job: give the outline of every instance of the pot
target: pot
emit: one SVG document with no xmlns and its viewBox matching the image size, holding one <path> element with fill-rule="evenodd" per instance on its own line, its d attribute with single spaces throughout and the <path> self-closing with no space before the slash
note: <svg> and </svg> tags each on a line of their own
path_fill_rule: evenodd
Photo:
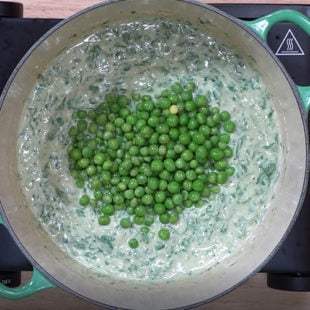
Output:
<svg viewBox="0 0 310 310">
<path fill-rule="evenodd" d="M 35 267 L 31 281 L 21 288 L 11 289 L 1 286 L 0 295 L 7 298 L 15 299 L 22 298 L 40 290 L 57 286 L 90 301 L 107 307 L 137 309 L 164 309 L 194 307 L 219 297 L 230 291 L 242 283 L 261 268 L 277 249 L 291 228 L 302 204 L 307 186 L 309 164 L 308 151 L 308 131 L 306 123 L 307 114 L 310 104 L 310 88 L 295 86 L 281 64 L 274 56 L 264 41 L 271 26 L 280 21 L 291 21 L 302 27 L 310 35 L 310 21 L 304 15 L 290 11 L 280 11 L 252 22 L 242 22 L 208 5 L 193 1 L 161 0 L 154 1 L 132 0 L 122 1 L 108 1 L 89 8 L 60 23 L 40 39 L 25 56 L 14 71 L 1 97 L 0 132 L 0 173 L 5 182 L 0 188 L 2 222 L 9 230 L 18 245 Z M 211 31 L 213 36 L 222 40 L 250 62 L 263 76 L 264 81 L 275 100 L 274 107 L 280 116 L 280 128 L 284 149 L 284 168 L 279 177 L 277 190 L 262 223 L 255 230 L 255 238 L 251 238 L 244 247 L 213 268 L 191 277 L 180 278 L 177 282 L 165 281 L 159 283 L 132 282 L 116 279 L 112 282 L 88 267 L 74 260 L 57 246 L 38 223 L 26 202 L 17 175 L 16 150 L 16 136 L 25 101 L 39 74 L 49 62 L 65 48 L 76 41 L 77 37 L 94 29 L 104 22 L 149 15 L 184 19 L 193 23 L 203 24 L 206 30 Z"/>
</svg>

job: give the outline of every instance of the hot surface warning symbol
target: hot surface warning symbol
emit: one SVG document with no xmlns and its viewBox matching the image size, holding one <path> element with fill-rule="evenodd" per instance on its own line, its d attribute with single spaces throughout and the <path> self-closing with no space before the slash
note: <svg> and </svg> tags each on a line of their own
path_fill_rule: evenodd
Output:
<svg viewBox="0 0 310 310">
<path fill-rule="evenodd" d="M 289 29 L 276 52 L 277 57 L 278 56 L 291 56 L 304 55 L 304 52 L 302 48 L 291 30 L 292 29 Z"/>
</svg>

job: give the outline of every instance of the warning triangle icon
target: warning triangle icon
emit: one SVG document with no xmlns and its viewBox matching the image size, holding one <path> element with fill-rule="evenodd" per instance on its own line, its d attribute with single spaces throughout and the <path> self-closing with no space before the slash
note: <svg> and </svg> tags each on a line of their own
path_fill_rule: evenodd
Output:
<svg viewBox="0 0 310 310">
<path fill-rule="evenodd" d="M 303 50 L 293 33 L 291 29 L 289 29 L 277 50 L 275 55 L 280 56 L 288 56 L 305 55 Z"/>
</svg>

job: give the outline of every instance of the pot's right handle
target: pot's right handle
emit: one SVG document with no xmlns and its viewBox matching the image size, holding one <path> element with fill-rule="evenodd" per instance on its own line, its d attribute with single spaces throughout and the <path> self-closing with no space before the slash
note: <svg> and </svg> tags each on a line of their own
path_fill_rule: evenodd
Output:
<svg viewBox="0 0 310 310">
<path fill-rule="evenodd" d="M 306 16 L 298 11 L 290 10 L 280 10 L 269 14 L 265 16 L 252 21 L 244 21 L 245 24 L 257 34 L 265 41 L 267 40 L 267 36 L 270 29 L 273 25 L 279 22 L 290 22 L 300 27 L 310 36 L 310 19 Z M 298 91 L 302 100 L 306 111 L 310 111 L 310 86 L 297 86 Z"/>
</svg>

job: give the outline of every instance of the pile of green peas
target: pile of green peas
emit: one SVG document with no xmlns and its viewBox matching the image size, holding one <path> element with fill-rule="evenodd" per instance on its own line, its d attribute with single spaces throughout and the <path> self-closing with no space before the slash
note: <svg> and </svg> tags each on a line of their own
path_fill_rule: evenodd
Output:
<svg viewBox="0 0 310 310">
<path fill-rule="evenodd" d="M 235 169 L 229 165 L 229 159 L 234 155 L 230 145 L 230 134 L 235 131 L 235 124 L 231 119 L 230 113 L 209 105 L 207 97 L 200 94 L 195 94 L 196 86 L 192 81 L 183 85 L 174 82 L 169 89 L 163 90 L 160 95 L 153 98 L 149 95 L 134 94 L 130 97 L 112 92 L 107 94 L 104 101 L 93 109 L 75 111 L 72 115 L 72 124 L 68 132 L 70 143 L 68 147 L 69 168 L 78 188 L 89 188 L 93 195 L 83 194 L 79 199 L 80 206 L 91 206 L 98 215 L 98 224 L 109 225 L 113 215 L 120 210 L 126 210 L 126 216 L 121 219 L 119 225 L 125 229 L 138 225 L 142 233 L 148 233 L 157 216 L 162 224 L 176 224 L 185 208 L 202 207 L 206 199 L 214 200 L 222 187 L 234 173 Z M 166 240 L 170 239 L 170 230 L 165 226 L 158 231 L 159 239 Z M 139 247 L 139 242 L 135 237 L 127 242 L 131 248 Z"/>
</svg>

